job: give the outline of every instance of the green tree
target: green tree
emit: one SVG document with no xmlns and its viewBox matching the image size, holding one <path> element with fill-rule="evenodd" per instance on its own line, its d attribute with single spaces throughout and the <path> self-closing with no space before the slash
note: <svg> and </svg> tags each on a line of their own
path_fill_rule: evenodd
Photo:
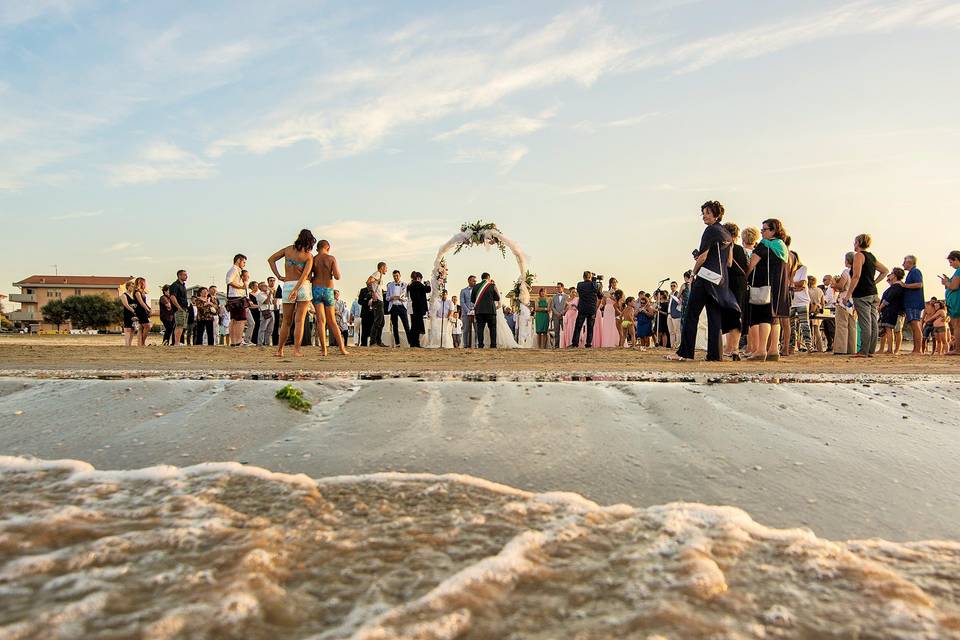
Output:
<svg viewBox="0 0 960 640">
<path fill-rule="evenodd" d="M 122 308 L 118 300 L 111 300 L 98 295 L 69 296 L 63 303 L 68 316 L 75 328 L 86 329 L 102 329 L 120 321 L 122 317 Z"/>
<path fill-rule="evenodd" d="M 58 299 L 53 299 L 41 308 L 41 313 L 44 320 L 49 323 L 57 325 L 57 331 L 59 332 L 62 324 L 69 320 L 69 315 L 66 306 L 62 300 Z"/>
</svg>

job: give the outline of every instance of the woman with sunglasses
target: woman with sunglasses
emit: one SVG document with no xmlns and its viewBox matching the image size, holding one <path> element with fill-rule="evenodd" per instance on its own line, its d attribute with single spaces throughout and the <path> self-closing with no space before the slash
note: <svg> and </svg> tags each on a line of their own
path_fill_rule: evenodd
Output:
<svg viewBox="0 0 960 640">
<path fill-rule="evenodd" d="M 761 229 L 762 240 L 755 246 L 747 270 L 747 281 L 752 289 L 761 290 L 765 287 L 769 287 L 769 302 L 751 303 L 749 313 L 751 342 L 755 350 L 747 359 L 753 361 L 778 361 L 780 356 L 780 333 L 781 319 L 789 317 L 791 301 L 790 293 L 791 289 L 789 270 L 790 255 L 785 243 L 786 233 L 781 221 L 777 219 L 768 219 L 763 222 Z"/>
</svg>

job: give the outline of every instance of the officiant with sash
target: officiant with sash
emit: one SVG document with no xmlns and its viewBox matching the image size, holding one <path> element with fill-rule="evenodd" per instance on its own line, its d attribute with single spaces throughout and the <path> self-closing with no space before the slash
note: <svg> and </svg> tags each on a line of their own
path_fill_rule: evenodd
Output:
<svg viewBox="0 0 960 640">
<path fill-rule="evenodd" d="M 495 284 L 488 273 L 483 273 L 480 282 L 472 290 L 471 300 L 473 304 L 476 329 L 476 336 L 477 348 L 484 349 L 484 342 L 485 328 L 489 327 L 490 335 L 490 348 L 497 348 L 497 322 L 496 317 L 497 305 L 500 300 L 500 296 Z"/>
<path fill-rule="evenodd" d="M 722 327 L 737 322 L 740 316 L 739 304 L 728 285 L 728 268 L 732 263 L 732 239 L 729 233 L 721 224 L 724 213 L 724 206 L 719 201 L 707 201 L 701 208 L 702 221 L 706 227 L 702 235 L 700 246 L 695 252 L 695 264 L 693 270 L 695 278 L 686 307 L 679 348 L 675 355 L 666 356 L 668 359 L 681 361 L 694 359 L 699 319 L 702 312 L 706 308 L 708 337 L 707 344 L 707 361 L 722 361 L 721 344 Z"/>
</svg>

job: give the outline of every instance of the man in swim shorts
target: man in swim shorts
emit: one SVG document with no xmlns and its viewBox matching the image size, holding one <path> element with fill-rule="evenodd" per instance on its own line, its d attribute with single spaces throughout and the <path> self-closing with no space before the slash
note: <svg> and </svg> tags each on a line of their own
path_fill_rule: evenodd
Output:
<svg viewBox="0 0 960 640">
<path fill-rule="evenodd" d="M 327 355 L 327 341 L 325 329 L 329 326 L 334 337 L 341 354 L 348 355 L 342 335 L 336 317 L 336 304 L 334 292 L 334 280 L 340 280 L 341 274 L 336 258 L 330 254 L 330 243 L 324 239 L 317 244 L 318 254 L 313 258 L 312 283 L 312 301 L 316 312 L 318 336 L 323 356 Z"/>
</svg>

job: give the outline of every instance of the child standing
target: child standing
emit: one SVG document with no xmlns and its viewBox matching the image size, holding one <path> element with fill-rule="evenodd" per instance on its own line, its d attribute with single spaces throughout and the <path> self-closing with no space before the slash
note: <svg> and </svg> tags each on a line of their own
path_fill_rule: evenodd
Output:
<svg viewBox="0 0 960 640">
<path fill-rule="evenodd" d="M 454 312 L 451 317 L 452 327 L 453 348 L 460 348 L 461 344 L 463 329 L 463 324 L 458 312 Z"/>
<path fill-rule="evenodd" d="M 946 323 L 946 312 L 944 303 L 941 301 L 934 301 L 935 309 L 933 316 L 933 337 L 934 335 L 933 355 L 942 355 L 946 353 L 947 344 Z"/>
</svg>

